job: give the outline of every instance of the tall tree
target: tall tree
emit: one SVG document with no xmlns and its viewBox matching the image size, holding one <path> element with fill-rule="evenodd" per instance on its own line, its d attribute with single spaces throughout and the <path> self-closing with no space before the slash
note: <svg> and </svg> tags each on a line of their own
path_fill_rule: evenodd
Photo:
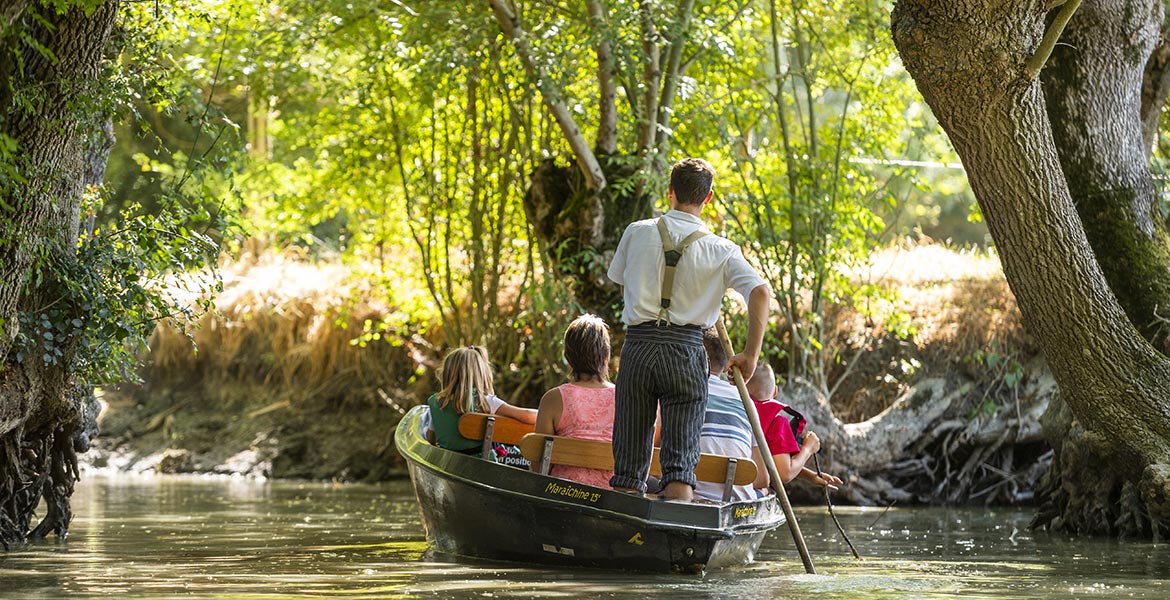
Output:
<svg viewBox="0 0 1170 600">
<path fill-rule="evenodd" d="M 119 3 L 115 0 L 97 2 L 29 3 L 8 10 L 0 70 L 3 87 L 0 102 L 0 139 L 8 139 L 16 148 L 13 180 L 0 193 L 0 344 L 0 540 L 6 544 L 51 531 L 64 535 L 69 523 L 68 498 L 76 472 L 73 435 L 81 426 L 83 404 L 69 372 L 72 354 L 78 351 L 76 340 L 47 347 L 44 354 L 21 344 L 18 336 L 50 342 L 63 333 L 42 325 L 49 322 L 43 309 L 61 298 L 61 274 L 75 264 L 85 179 L 87 139 L 102 128 L 96 114 L 98 81 Z M 28 526 L 42 494 L 47 495 L 51 507 L 44 523 L 33 530 Z M 69 320 L 84 318 L 81 306 L 73 306 Z M 36 313 L 36 323 L 18 317 Z M 101 149 L 93 160 L 105 163 Z"/>
<path fill-rule="evenodd" d="M 113 58 L 123 50 L 140 59 L 139 65 L 155 65 L 144 56 L 158 48 L 147 42 L 150 20 L 145 9 L 115 0 L 40 0 L 5 9 L 0 37 L 0 231 L 0 519 L 0 542 L 6 545 L 53 532 L 65 536 L 71 519 L 69 500 L 77 474 L 77 452 L 86 450 L 97 420 L 90 386 L 132 377 L 131 365 L 158 320 L 177 322 L 199 310 L 181 303 L 158 285 L 158 278 L 216 258 L 219 250 L 208 235 L 212 229 L 223 233 L 222 206 L 217 207 L 196 164 L 210 155 L 192 158 L 170 191 L 149 214 L 132 207 L 119 211 L 114 223 L 94 222 L 103 201 L 105 168 L 113 141 L 111 121 L 130 96 L 145 96 L 128 82 L 150 79 Z M 42 497 L 49 507 L 41 522 L 33 528 L 31 521 Z M 214 284 L 214 277 L 192 285 L 200 297 Z M 166 88 L 157 77 L 147 97 Z M 114 33 L 119 14 L 125 19 L 117 37 Z M 198 305 L 205 309 L 212 299 L 205 295 Z"/>
<path fill-rule="evenodd" d="M 1127 316 L 1092 249 L 1074 201 L 1049 112 L 1044 90 L 1037 77 L 1079 1 L 1060 2 L 991 0 L 945 1 L 899 0 L 892 14 L 892 35 L 907 68 L 959 154 L 999 252 L 1007 279 L 1027 325 L 1044 351 L 1073 420 L 1065 419 L 1069 434 L 1057 443 L 1061 498 L 1040 519 L 1040 524 L 1086 532 L 1118 532 L 1158 535 L 1170 526 L 1170 367 L 1170 361 L 1149 344 Z M 1089 0 L 1103 16 L 1138 9 L 1126 38 L 1119 41 L 1127 63 L 1142 69 L 1156 40 L 1161 8 L 1125 0 Z M 1139 172 L 1133 180 L 1140 189 L 1140 169 L 1133 165 L 1131 145 L 1131 134 L 1099 139 L 1109 153 L 1126 157 L 1121 169 Z M 1120 118 L 1136 119 L 1138 94 L 1126 93 Z M 1141 80 L 1113 69 L 1103 76 L 1118 77 L 1122 85 L 1141 86 Z M 1061 87 L 1083 90 L 1096 83 L 1070 78 Z M 1088 103 L 1081 110 L 1118 112 L 1118 106 Z M 1081 115 L 1094 122 L 1104 115 Z"/>
<path fill-rule="evenodd" d="M 524 204 L 535 234 L 555 268 L 573 278 L 577 300 L 587 309 L 613 319 L 616 289 L 604 275 L 607 264 L 627 223 L 649 216 L 662 184 L 664 154 L 672 144 L 670 130 L 680 83 L 691 62 L 682 54 L 694 35 L 692 24 L 695 0 L 682 0 L 670 10 L 653 0 L 620 3 L 633 17 L 625 23 L 605 0 L 586 0 L 582 17 L 594 42 L 596 105 L 599 117 L 594 145 L 590 145 L 561 90 L 540 60 L 516 3 L 501 0 L 487 0 L 502 33 L 508 39 L 572 151 L 573 165 L 567 166 L 548 159 L 535 169 Z M 615 80 L 625 77 L 625 90 L 633 125 L 624 137 L 619 127 Z M 638 42 L 624 54 L 614 53 L 623 26 L 635 31 Z"/>
</svg>

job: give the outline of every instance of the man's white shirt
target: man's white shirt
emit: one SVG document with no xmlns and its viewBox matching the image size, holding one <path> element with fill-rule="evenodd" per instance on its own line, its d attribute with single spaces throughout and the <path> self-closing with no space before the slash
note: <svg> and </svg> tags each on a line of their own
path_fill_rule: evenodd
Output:
<svg viewBox="0 0 1170 600">
<path fill-rule="evenodd" d="M 669 312 L 670 322 L 675 325 L 697 325 L 703 328 L 712 327 L 719 317 L 723 296 L 728 288 L 736 290 L 746 301 L 752 290 L 765 282 L 744 257 L 740 248 L 729 240 L 715 235 L 701 237 L 685 249 L 677 267 Z M 631 223 L 624 232 L 608 271 L 608 278 L 624 287 L 623 323 L 630 325 L 657 321 L 661 304 L 662 276 L 665 266 L 663 244 L 654 218 Z M 677 245 L 688 235 L 704 226 L 699 217 L 685 212 L 673 210 L 663 215 L 672 241 Z"/>
</svg>

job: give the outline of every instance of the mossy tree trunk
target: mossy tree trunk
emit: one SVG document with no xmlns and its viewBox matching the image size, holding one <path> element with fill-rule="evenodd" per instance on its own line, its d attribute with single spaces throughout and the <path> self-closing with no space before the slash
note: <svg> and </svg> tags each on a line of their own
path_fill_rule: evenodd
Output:
<svg viewBox="0 0 1170 600">
<path fill-rule="evenodd" d="M 101 173 L 94 163 L 104 162 L 109 147 L 103 142 L 95 144 L 93 134 L 102 130 L 97 87 L 119 3 L 114 0 L 61 11 L 38 3 L 28 3 L 8 21 L 0 51 L 3 91 L 0 97 L 0 134 L 16 144 L 15 172 L 22 178 L 0 191 L 0 315 L 5 333 L 0 340 L 0 541 L 6 545 L 53 531 L 65 535 L 71 517 L 67 501 L 76 477 L 76 448 L 85 446 L 84 429 L 87 390 L 73 382 L 70 367 L 75 347 L 67 342 L 54 347 L 64 350 L 61 356 L 42 356 L 32 345 L 50 333 L 20 322 L 19 314 L 34 315 L 61 298 L 61 281 L 55 276 L 76 260 L 81 204 L 87 173 Z M 31 517 L 43 495 L 50 505 L 43 523 L 32 529 Z M 42 47 L 43 51 L 19 38 L 16 29 Z"/>
<path fill-rule="evenodd" d="M 1156 188 L 1147 164 L 1151 147 L 1147 129 L 1151 113 L 1158 114 L 1166 93 L 1166 57 L 1159 31 L 1163 21 L 1162 0 L 1084 0 L 1073 15 L 1042 77 L 1049 117 L 1065 177 L 1090 245 L 1111 289 L 1134 326 L 1164 355 L 1170 352 L 1170 233 L 1156 206 Z M 1100 487 L 1102 497 L 1086 502 L 1064 488 L 1094 489 L 1096 483 L 1083 471 L 1097 459 L 1091 443 L 1086 443 L 1087 431 L 1060 399 L 1052 403 L 1044 421 L 1046 436 L 1056 451 L 1053 467 L 1040 490 L 1041 510 L 1035 523 L 1074 530 L 1101 505 L 1134 505 L 1132 489 L 1122 485 L 1123 495 L 1111 498 L 1118 486 Z M 1114 510 L 1096 517 L 1109 529 L 1121 533 L 1139 533 L 1146 525 Z M 1089 514 L 1066 523 L 1065 512 Z"/>
<path fill-rule="evenodd" d="M 1092 252 L 1062 169 L 1040 83 L 1031 76 L 1046 29 L 1047 1 L 1018 2 L 998 0 L 899 0 L 892 14 L 892 36 L 906 66 L 963 161 L 971 185 L 999 251 L 1006 277 L 1027 325 L 1045 354 L 1064 400 L 1084 432 L 1073 441 L 1082 460 L 1060 462 L 1064 500 L 1051 524 L 1082 532 L 1114 533 L 1119 523 L 1127 523 L 1125 531 L 1153 535 L 1170 530 L 1170 394 L 1170 359 L 1155 350 L 1129 321 Z"/>
<path fill-rule="evenodd" d="M 653 199 L 645 194 L 639 195 L 636 184 L 623 185 L 625 181 L 636 176 L 637 158 L 601 155 L 600 159 L 607 178 L 612 183 L 598 193 L 584 187 L 580 170 L 576 166 L 559 164 L 554 160 L 543 161 L 532 174 L 531 183 L 524 202 L 525 212 L 534 234 L 557 277 L 571 284 L 575 297 L 583 310 L 596 314 L 615 324 L 620 314 L 620 296 L 618 288 L 607 278 L 607 269 L 625 228 L 632 221 L 652 217 Z M 584 207 L 597 204 L 600 210 L 587 212 Z"/>
<path fill-rule="evenodd" d="M 1162 352 L 1170 351 L 1170 259 L 1170 235 L 1155 205 L 1156 189 L 1148 165 L 1149 148 L 1143 138 L 1142 106 L 1143 80 L 1151 53 L 1158 41 L 1163 9 L 1161 0 L 1084 0 L 1072 17 L 1042 76 L 1048 112 L 1063 172 L 1089 242 L 1111 288 L 1133 324 Z"/>
</svg>

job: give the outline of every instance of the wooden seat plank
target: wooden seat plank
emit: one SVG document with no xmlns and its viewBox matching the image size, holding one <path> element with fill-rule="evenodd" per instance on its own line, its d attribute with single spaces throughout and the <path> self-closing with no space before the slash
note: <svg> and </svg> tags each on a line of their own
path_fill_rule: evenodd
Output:
<svg viewBox="0 0 1170 600">
<path fill-rule="evenodd" d="M 533 463 L 540 462 L 545 438 L 552 438 L 554 442 L 551 460 L 552 464 L 610 470 L 614 468 L 611 443 L 534 433 L 523 436 L 519 443 L 522 454 Z M 702 453 L 694 474 L 698 480 L 723 484 L 726 478 L 727 465 L 729 457 Z M 750 458 L 737 458 L 737 467 L 734 481 L 735 485 L 749 485 L 756 479 L 757 467 Z M 651 475 L 661 478 L 661 467 L 658 448 L 654 448 L 650 470 Z"/>
<path fill-rule="evenodd" d="M 524 423 L 508 417 L 478 413 L 466 413 L 460 417 L 458 424 L 459 434 L 466 438 L 473 440 L 482 440 L 488 416 L 495 418 L 492 442 L 517 445 L 525 435 L 534 432 L 534 425 Z"/>
</svg>

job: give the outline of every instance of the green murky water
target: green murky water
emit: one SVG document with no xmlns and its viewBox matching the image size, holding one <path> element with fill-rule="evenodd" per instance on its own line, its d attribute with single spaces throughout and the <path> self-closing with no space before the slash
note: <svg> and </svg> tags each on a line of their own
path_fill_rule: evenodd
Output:
<svg viewBox="0 0 1170 600">
<path fill-rule="evenodd" d="M 822 508 L 806 507 L 797 512 L 820 575 L 805 575 L 787 530 L 775 531 L 764 544 L 758 562 L 750 567 L 698 576 L 655 576 L 589 571 L 549 570 L 457 560 L 428 554 L 409 481 L 371 487 L 185 478 L 90 477 L 80 484 L 74 500 L 75 520 L 67 542 L 52 541 L 0 554 L 0 598 L 112 597 L 117 598 L 530 598 L 901 598 L 1170 598 L 1170 544 L 1131 543 L 1067 538 L 1026 531 L 1029 512 L 1009 510 L 867 509 L 841 508 L 837 513 L 866 561 L 855 562 Z"/>
</svg>

